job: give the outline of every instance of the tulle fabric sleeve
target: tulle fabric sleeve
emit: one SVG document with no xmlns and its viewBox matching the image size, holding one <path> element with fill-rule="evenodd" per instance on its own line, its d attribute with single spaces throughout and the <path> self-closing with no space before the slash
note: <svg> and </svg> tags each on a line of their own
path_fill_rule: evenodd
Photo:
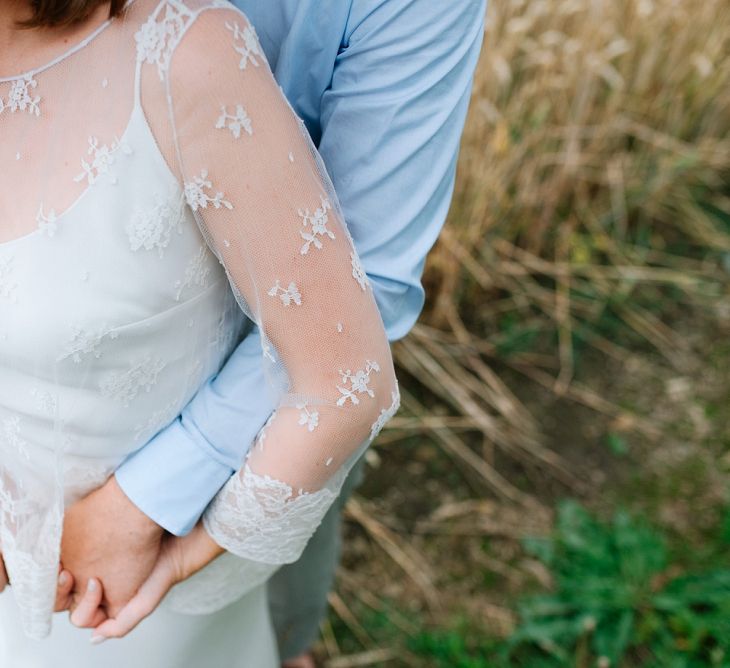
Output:
<svg viewBox="0 0 730 668">
<path fill-rule="evenodd" d="M 294 114 L 274 80 L 252 27 L 239 11 L 218 5 L 199 11 L 180 34 L 170 58 L 165 85 L 174 150 L 187 205 L 192 209 L 208 245 L 221 261 L 240 306 L 259 327 L 262 334 L 262 360 L 279 395 L 278 407 L 251 449 L 242 469 L 233 476 L 207 509 L 203 521 L 211 537 L 229 552 L 257 563 L 275 566 L 296 560 L 339 491 L 347 471 L 398 406 L 398 391 L 387 338 L 369 285 L 351 241 L 329 179 L 301 121 Z"/>
</svg>

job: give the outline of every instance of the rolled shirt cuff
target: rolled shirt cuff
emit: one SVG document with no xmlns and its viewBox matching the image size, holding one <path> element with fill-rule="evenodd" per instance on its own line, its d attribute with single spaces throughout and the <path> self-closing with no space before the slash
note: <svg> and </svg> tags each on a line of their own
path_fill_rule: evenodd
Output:
<svg viewBox="0 0 730 668">
<path fill-rule="evenodd" d="M 118 484 L 131 501 L 147 516 L 170 533 L 179 536 L 185 535 L 192 530 L 210 501 L 235 471 L 223 458 L 215 457 L 215 451 L 191 425 L 183 426 L 180 416 L 144 446 L 124 460 L 115 473 Z"/>
</svg>

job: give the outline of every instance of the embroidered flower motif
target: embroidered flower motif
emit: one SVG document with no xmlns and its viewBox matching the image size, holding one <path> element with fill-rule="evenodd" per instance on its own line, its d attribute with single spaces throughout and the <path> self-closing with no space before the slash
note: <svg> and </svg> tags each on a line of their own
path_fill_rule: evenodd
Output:
<svg viewBox="0 0 730 668">
<path fill-rule="evenodd" d="M 30 460 L 29 449 L 29 443 L 21 436 L 20 419 L 17 415 L 3 419 L 2 428 L 0 432 L 0 445 L 4 449 L 9 449 L 14 451 L 28 461 Z"/>
<path fill-rule="evenodd" d="M 172 400 L 160 409 L 154 411 L 144 423 L 135 425 L 134 442 L 147 441 L 151 435 L 157 432 L 162 427 L 170 423 L 180 412 L 179 406 L 175 400 Z"/>
<path fill-rule="evenodd" d="M 40 116 L 40 106 L 41 96 L 31 96 L 31 90 L 37 88 L 37 82 L 31 75 L 27 75 L 13 81 L 6 101 L 0 96 L 0 113 L 8 109 L 12 114 L 18 111 L 27 111 L 30 115 Z"/>
<path fill-rule="evenodd" d="M 8 300 L 14 302 L 17 300 L 16 295 L 17 283 L 13 279 L 13 259 L 12 255 L 7 257 L 0 257 L 0 297 Z"/>
<path fill-rule="evenodd" d="M 31 396 L 35 397 L 37 408 L 49 415 L 53 415 L 57 407 L 57 401 L 55 396 L 48 390 L 42 390 L 34 386 L 30 391 Z"/>
<path fill-rule="evenodd" d="M 343 384 L 349 383 L 350 387 L 342 387 L 338 385 L 337 388 L 342 395 L 337 401 L 337 406 L 344 406 L 349 398 L 353 405 L 358 405 L 360 401 L 357 394 L 368 394 L 371 398 L 375 396 L 374 392 L 368 385 L 371 373 L 381 371 L 379 366 L 376 361 L 366 360 L 366 364 L 365 369 L 359 370 L 354 373 L 349 369 L 345 371 L 340 370 L 341 380 Z"/>
<path fill-rule="evenodd" d="M 144 359 L 127 370 L 122 372 L 117 372 L 109 374 L 99 382 L 99 386 L 102 396 L 112 398 L 120 402 L 126 408 L 142 389 L 149 393 L 151 389 L 156 382 L 159 374 L 166 365 L 162 358 L 147 355 Z"/>
<path fill-rule="evenodd" d="M 225 105 L 221 107 L 221 114 L 218 119 L 215 126 L 216 129 L 221 129 L 228 128 L 235 139 L 240 138 L 242 130 L 246 132 L 250 137 L 253 133 L 252 121 L 243 106 L 239 104 L 240 105 L 236 105 L 235 114 L 229 114 Z"/>
<path fill-rule="evenodd" d="M 166 3 L 165 16 L 158 22 L 154 16 L 150 16 L 135 34 L 135 40 L 137 44 L 137 61 L 157 65 L 159 77 L 163 81 L 165 72 L 168 70 L 172 54 L 177 43 L 184 31 L 186 24 L 192 17 L 193 13 L 180 3 Z"/>
<path fill-rule="evenodd" d="M 305 230 L 300 230 L 300 235 L 306 241 L 300 250 L 301 255 L 306 255 L 309 251 L 311 245 L 318 249 L 322 249 L 323 245 L 319 237 L 327 236 L 331 239 L 335 239 L 335 235 L 327 226 L 329 220 L 327 212 L 331 209 L 331 203 L 327 198 L 320 196 L 321 206 L 315 210 L 313 214 L 307 209 L 298 211 L 298 215 L 302 218 L 302 224 Z"/>
<path fill-rule="evenodd" d="M 392 403 L 390 407 L 386 409 L 382 409 L 379 416 L 371 427 L 370 440 L 374 440 L 385 424 L 395 415 L 399 408 L 400 404 L 400 397 L 399 392 L 396 390 L 391 392 Z"/>
<path fill-rule="evenodd" d="M 111 145 L 104 144 L 100 146 L 97 138 L 93 136 L 89 136 L 88 140 L 89 146 L 86 153 L 92 157 L 91 162 L 82 159 L 81 162 L 83 171 L 73 178 L 74 181 L 79 182 L 85 179 L 88 181 L 88 185 L 93 185 L 102 174 L 110 174 L 109 182 L 116 185 L 117 180 L 111 169 L 116 159 L 116 153 L 120 152 L 126 155 L 130 155 L 132 151 L 128 144 L 115 138 Z"/>
<path fill-rule="evenodd" d="M 351 252 L 350 254 L 352 270 L 352 275 L 358 283 L 364 292 L 369 285 L 369 281 L 358 257 L 355 252 Z"/>
<path fill-rule="evenodd" d="M 241 55 L 241 59 L 239 63 L 239 69 L 245 70 L 249 61 L 257 68 L 259 65 L 258 57 L 263 59 L 264 55 L 261 49 L 257 36 L 253 27 L 248 24 L 242 31 L 235 21 L 232 25 L 226 21 L 225 27 L 233 33 L 234 42 L 234 50 Z M 235 40 L 242 40 L 242 45 L 236 45 Z"/>
<path fill-rule="evenodd" d="M 182 234 L 182 207 L 174 205 L 169 201 L 158 195 L 154 206 L 146 210 L 137 210 L 125 228 L 130 244 L 131 251 L 136 251 L 142 248 L 149 250 L 156 248 L 160 259 L 164 254 L 164 250 L 170 242 L 173 230 L 177 230 L 178 234 Z"/>
<path fill-rule="evenodd" d="M 285 307 L 286 306 L 290 306 L 292 302 L 299 306 L 301 303 L 301 295 L 295 283 L 291 281 L 287 288 L 283 288 L 280 284 L 279 280 L 277 279 L 276 284 L 268 291 L 268 295 L 274 297 L 278 295 Z"/>
<path fill-rule="evenodd" d="M 112 340 L 118 338 L 118 332 L 113 331 L 109 328 L 104 326 L 94 330 L 89 330 L 85 329 L 76 323 L 71 329 L 72 333 L 70 338 L 65 345 L 65 350 L 56 360 L 61 361 L 71 357 L 74 363 L 80 363 L 85 355 L 92 355 L 97 359 L 101 357 L 100 347 L 105 336 Z"/>
<path fill-rule="evenodd" d="M 188 262 L 183 280 L 176 281 L 175 286 L 177 290 L 174 300 L 179 301 L 182 294 L 186 289 L 194 285 L 205 287 L 211 269 L 208 263 L 208 259 L 210 254 L 206 245 L 201 245 L 197 254 Z"/>
<path fill-rule="evenodd" d="M 38 229 L 43 233 L 50 237 L 53 237 L 57 229 L 56 216 L 54 208 L 50 210 L 47 215 L 44 215 L 43 210 L 43 204 L 41 203 L 36 217 L 36 221 L 38 225 Z"/>
<path fill-rule="evenodd" d="M 306 426 L 308 431 L 311 432 L 319 425 L 319 411 L 310 411 L 307 407 L 307 403 L 300 403 L 295 405 L 300 412 L 298 424 L 304 426 Z"/>
<path fill-rule="evenodd" d="M 216 192 L 215 197 L 211 197 L 204 190 L 213 188 L 212 182 L 208 178 L 208 170 L 202 170 L 200 176 L 196 176 L 192 182 L 185 182 L 184 189 L 185 198 L 188 204 L 194 212 L 201 208 L 207 208 L 208 204 L 219 210 L 222 206 L 232 211 L 233 206 L 230 202 L 224 199 L 225 196 L 223 192 Z"/>
</svg>

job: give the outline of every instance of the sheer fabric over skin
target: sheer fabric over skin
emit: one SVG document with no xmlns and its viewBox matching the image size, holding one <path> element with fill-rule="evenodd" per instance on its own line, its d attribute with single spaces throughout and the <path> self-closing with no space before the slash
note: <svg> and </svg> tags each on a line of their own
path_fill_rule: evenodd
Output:
<svg viewBox="0 0 730 668">
<path fill-rule="evenodd" d="M 10 176 L 0 184 L 0 415 L 0 534 L 2 549 L 27 633 L 40 638 L 49 630 L 64 506 L 102 483 L 120 462 L 175 416 L 204 381 L 219 369 L 251 321 L 262 331 L 262 359 L 280 403 L 241 467 L 213 502 L 203 518 L 208 531 L 229 553 L 171 592 L 168 603 L 181 611 L 202 612 L 217 609 L 264 581 L 280 564 L 295 561 L 336 495 L 348 469 L 399 405 L 389 346 L 371 291 L 346 229 L 327 175 L 304 129 L 280 93 L 246 17 L 226 3 L 207 0 L 133 0 L 123 17 L 104 24 L 48 66 L 0 81 L 1 171 Z"/>
</svg>

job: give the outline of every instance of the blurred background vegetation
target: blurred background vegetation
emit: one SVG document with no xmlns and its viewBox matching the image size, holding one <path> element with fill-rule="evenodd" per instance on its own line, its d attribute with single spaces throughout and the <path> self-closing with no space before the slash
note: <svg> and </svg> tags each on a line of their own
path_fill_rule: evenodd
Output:
<svg viewBox="0 0 730 668">
<path fill-rule="evenodd" d="M 427 268 L 428 307 L 412 335 L 395 346 L 404 406 L 369 454 L 369 478 L 349 505 L 345 558 L 318 651 L 324 666 L 494 667 L 730 666 L 730 403 L 730 39 L 729 0 L 489 0 L 487 32 L 462 149 L 455 198 L 448 223 Z"/>
</svg>

